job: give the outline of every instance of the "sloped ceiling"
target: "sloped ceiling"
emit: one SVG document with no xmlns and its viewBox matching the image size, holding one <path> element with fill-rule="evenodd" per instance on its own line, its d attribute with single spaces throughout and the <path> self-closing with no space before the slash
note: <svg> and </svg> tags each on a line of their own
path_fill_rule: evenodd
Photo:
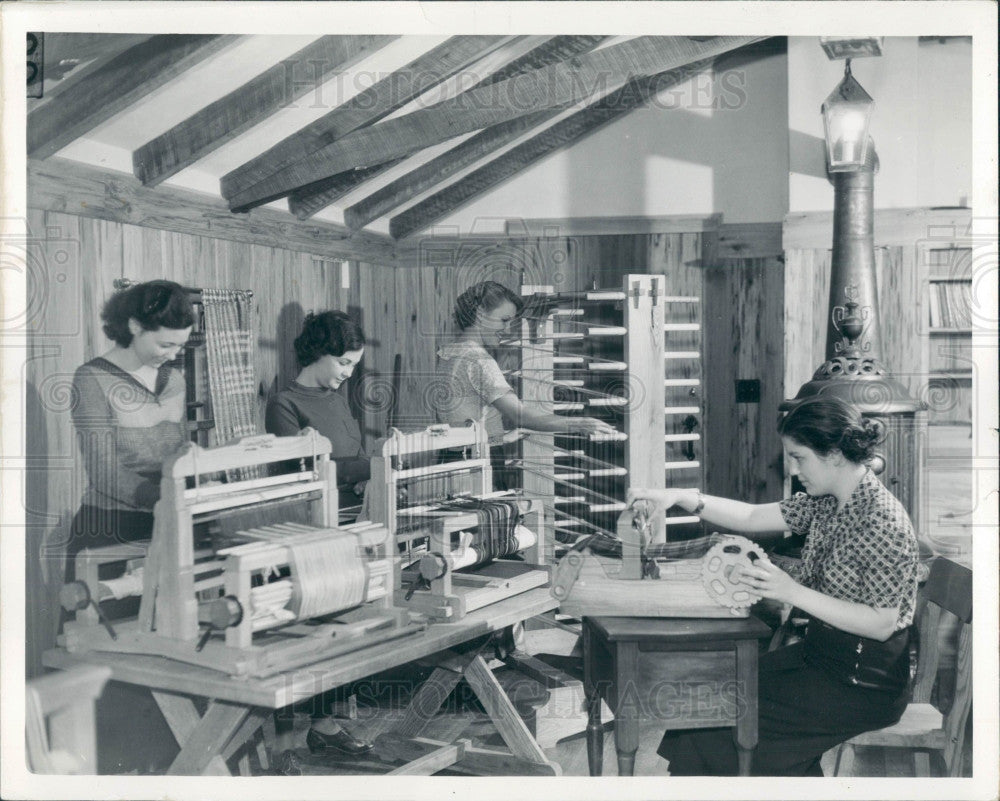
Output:
<svg viewBox="0 0 1000 801">
<path fill-rule="evenodd" d="M 233 214 L 265 205 L 301 219 L 313 218 L 371 234 L 406 239 L 555 150 L 572 145 L 590 131 L 642 105 L 650 95 L 711 65 L 713 58 L 757 41 L 762 37 L 443 36 L 271 36 L 47 34 L 45 41 L 45 97 L 29 101 L 28 158 L 60 158 L 133 175 L 146 186 L 189 190 L 225 200 Z"/>
</svg>

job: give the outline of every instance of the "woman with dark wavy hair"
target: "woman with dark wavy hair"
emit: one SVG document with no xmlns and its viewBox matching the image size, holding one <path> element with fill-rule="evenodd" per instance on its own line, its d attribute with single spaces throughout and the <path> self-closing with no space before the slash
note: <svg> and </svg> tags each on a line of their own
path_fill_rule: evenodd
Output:
<svg viewBox="0 0 1000 801">
<path fill-rule="evenodd" d="M 361 327 L 341 311 L 328 311 L 306 316 L 301 332 L 293 343 L 300 371 L 287 388 L 270 399 L 266 410 L 265 427 L 268 432 L 280 436 L 292 436 L 309 426 L 331 442 L 331 458 L 335 462 L 340 508 L 358 505 L 364 483 L 370 478 L 370 456 L 365 452 L 359 425 L 352 415 L 343 387 L 358 366 L 364 354 L 365 338 Z M 311 701 L 311 725 L 306 738 L 307 747 L 315 754 L 357 757 L 371 750 L 372 745 L 353 736 L 327 713 L 333 698 L 331 694 Z"/>
<path fill-rule="evenodd" d="M 328 311 L 306 316 L 300 335 L 293 342 L 300 371 L 288 387 L 270 399 L 265 416 L 265 427 L 268 432 L 280 436 L 292 436 L 309 426 L 331 441 L 331 457 L 335 463 L 341 508 L 358 505 L 360 492 L 354 490 L 370 478 L 370 458 L 364 451 L 360 428 L 351 412 L 343 386 L 353 374 L 364 354 L 365 340 L 361 327 L 341 311 Z"/>
<path fill-rule="evenodd" d="M 647 499 L 662 507 L 679 506 L 710 523 L 741 532 L 787 532 L 806 535 L 801 562 L 791 575 L 765 559 L 744 570 L 741 580 L 753 594 L 795 607 L 810 619 L 803 641 L 762 655 L 759 670 L 759 743 L 752 762 L 753 775 L 821 776 L 820 759 L 824 752 L 860 733 L 888 726 L 898 721 L 907 704 L 909 673 L 908 628 L 913 621 L 917 581 L 917 541 L 906 511 L 869 468 L 876 446 L 884 437 L 884 427 L 838 398 L 822 396 L 800 402 L 778 424 L 790 470 L 806 490 L 778 503 L 753 505 L 684 489 L 630 490 L 629 500 Z M 670 775 L 735 775 L 738 757 L 729 729 L 665 733 L 657 753 L 669 760 Z"/>
<path fill-rule="evenodd" d="M 161 464 L 187 441 L 184 375 L 170 365 L 187 341 L 195 318 L 187 291 L 172 281 L 157 280 L 134 285 L 111 296 L 102 309 L 103 331 L 115 344 L 109 351 L 79 367 L 74 374 L 74 402 L 72 413 L 88 481 L 81 506 L 73 522 L 68 547 L 67 582 L 75 577 L 75 556 L 81 549 L 149 539 L 152 534 L 154 505 L 160 494 Z"/>
</svg>

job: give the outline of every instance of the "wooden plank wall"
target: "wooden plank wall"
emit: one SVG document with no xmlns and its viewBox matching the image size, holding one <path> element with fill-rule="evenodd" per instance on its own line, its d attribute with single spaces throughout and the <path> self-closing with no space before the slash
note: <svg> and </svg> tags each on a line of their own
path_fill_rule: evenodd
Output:
<svg viewBox="0 0 1000 801">
<path fill-rule="evenodd" d="M 292 344 L 306 313 L 331 308 L 347 310 L 361 319 L 373 341 L 364 361 L 365 377 L 357 373 L 349 390 L 368 432 L 383 433 L 385 402 L 365 402 L 365 387 L 383 385 L 393 363 L 383 358 L 394 331 L 385 323 L 395 318 L 393 273 L 390 267 L 350 261 L 345 276 L 340 264 L 297 251 L 160 230 L 32 208 L 28 220 L 30 235 L 28 349 L 26 373 L 26 453 L 28 457 L 24 501 L 27 512 L 28 673 L 39 672 L 41 651 L 52 644 L 58 622 L 57 595 L 62 573 L 60 542 L 64 539 L 84 486 L 70 419 L 72 375 L 77 366 L 111 348 L 100 327 L 100 310 L 119 276 L 139 280 L 165 278 L 191 286 L 253 289 L 259 338 L 255 365 L 261 415 L 269 396 L 297 374 Z"/>
<path fill-rule="evenodd" d="M 728 495 L 752 502 L 770 502 L 780 498 L 783 490 L 782 444 L 776 430 L 779 405 L 785 397 L 785 388 L 780 379 L 785 351 L 783 337 L 784 273 L 782 263 L 776 258 L 753 258 L 726 261 L 724 266 L 705 265 L 705 375 L 707 455 L 706 484 L 708 493 Z M 739 379 L 760 381 L 760 402 L 737 402 L 735 381 Z"/>
</svg>

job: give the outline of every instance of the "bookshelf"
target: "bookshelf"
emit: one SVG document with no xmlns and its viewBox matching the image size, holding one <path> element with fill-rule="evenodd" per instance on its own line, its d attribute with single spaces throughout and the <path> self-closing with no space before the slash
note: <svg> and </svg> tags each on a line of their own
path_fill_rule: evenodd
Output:
<svg viewBox="0 0 1000 801">
<path fill-rule="evenodd" d="M 925 327 L 927 390 L 930 409 L 928 422 L 932 425 L 971 424 L 973 367 L 971 347 L 972 339 L 972 250 L 959 240 L 926 242 L 919 249 L 919 256 L 926 280 L 924 323 Z"/>
</svg>

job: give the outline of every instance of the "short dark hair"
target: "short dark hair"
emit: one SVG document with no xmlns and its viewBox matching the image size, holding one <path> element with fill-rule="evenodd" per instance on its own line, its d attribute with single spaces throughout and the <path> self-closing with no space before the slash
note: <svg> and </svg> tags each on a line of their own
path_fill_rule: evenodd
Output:
<svg viewBox="0 0 1000 801">
<path fill-rule="evenodd" d="M 327 311 L 319 314 L 308 314 L 304 322 L 301 333 L 294 341 L 294 348 L 300 367 L 305 367 L 317 361 L 325 355 L 341 356 L 347 351 L 361 349 L 365 344 L 364 334 L 359 324 L 340 311 Z"/>
<path fill-rule="evenodd" d="M 477 314 L 480 309 L 488 312 L 494 310 L 505 301 L 511 302 L 519 315 L 522 311 L 524 306 L 522 299 L 509 289 L 498 282 L 492 281 L 486 281 L 474 285 L 463 292 L 456 300 L 453 314 L 455 322 L 459 329 L 464 330 L 470 327 L 475 323 Z"/>
<path fill-rule="evenodd" d="M 823 456 L 837 449 L 851 462 L 862 463 L 870 461 L 875 455 L 875 447 L 885 439 L 885 427 L 880 421 L 862 416 L 858 409 L 836 396 L 821 397 L 804 400 L 784 416 L 778 426 L 779 434 L 790 438 Z"/>
<path fill-rule="evenodd" d="M 154 280 L 137 284 L 113 294 L 104 305 L 101 313 L 104 334 L 121 347 L 128 347 L 134 337 L 127 324 L 133 318 L 145 331 L 155 331 L 161 328 L 174 329 L 186 329 L 194 324 L 194 313 L 188 291 L 175 282 L 164 280 Z"/>
</svg>

